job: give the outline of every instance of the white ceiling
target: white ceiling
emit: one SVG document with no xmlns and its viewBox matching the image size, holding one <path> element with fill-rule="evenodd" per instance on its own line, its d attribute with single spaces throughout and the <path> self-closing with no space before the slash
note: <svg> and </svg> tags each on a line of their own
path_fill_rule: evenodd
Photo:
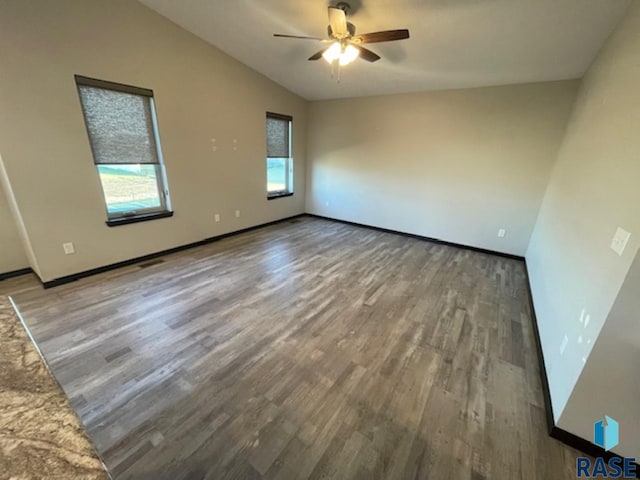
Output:
<svg viewBox="0 0 640 480">
<path fill-rule="evenodd" d="M 368 46 L 384 58 L 373 65 L 360 59 L 343 69 L 340 82 L 330 76 L 331 68 L 324 60 L 310 62 L 306 58 L 322 48 L 322 44 L 311 41 L 275 38 L 272 33 L 325 36 L 327 22 L 327 0 L 139 0 L 144 4 L 297 94 L 310 100 L 455 88 L 460 88 L 576 78 L 581 77 L 610 33 L 621 19 L 632 0 L 351 0 L 353 11 L 348 20 L 356 25 L 358 33 L 409 27 L 411 39 Z"/>
</svg>

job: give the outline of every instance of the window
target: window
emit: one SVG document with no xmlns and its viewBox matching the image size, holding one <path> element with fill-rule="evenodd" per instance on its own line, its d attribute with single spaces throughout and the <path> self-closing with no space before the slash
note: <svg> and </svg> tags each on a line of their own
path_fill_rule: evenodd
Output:
<svg viewBox="0 0 640 480">
<path fill-rule="evenodd" d="M 267 145 L 267 198 L 271 199 L 280 197 L 293 195 L 293 164 L 291 156 L 291 147 L 292 117 L 284 115 L 271 113 L 267 112 L 266 119 Z"/>
<path fill-rule="evenodd" d="M 163 165 L 152 91 L 145 89 L 77 76 L 76 80 L 94 161 L 102 186 L 108 218 L 107 224 L 111 226 L 161 217 L 171 216 L 167 184 Z"/>
</svg>

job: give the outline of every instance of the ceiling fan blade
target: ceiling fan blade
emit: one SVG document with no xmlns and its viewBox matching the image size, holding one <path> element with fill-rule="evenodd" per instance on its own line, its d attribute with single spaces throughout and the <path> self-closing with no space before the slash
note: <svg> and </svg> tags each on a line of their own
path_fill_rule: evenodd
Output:
<svg viewBox="0 0 640 480">
<path fill-rule="evenodd" d="M 393 41 L 405 39 L 408 39 L 410 35 L 408 29 L 400 29 L 396 30 L 392 30 L 369 33 L 360 35 L 354 38 L 354 40 L 359 40 L 359 43 L 375 43 Z"/>
<path fill-rule="evenodd" d="M 322 50 L 309 57 L 308 60 L 313 61 L 318 60 L 323 57 L 322 56 L 327 49 L 328 51 L 328 48 L 326 48 Z"/>
<path fill-rule="evenodd" d="M 320 37 L 302 36 L 295 35 L 277 34 L 272 35 L 275 37 L 290 38 L 299 39 L 312 40 L 321 41 L 324 39 Z"/>
<path fill-rule="evenodd" d="M 331 29 L 332 34 L 339 38 L 343 38 L 349 35 L 345 12 L 342 9 L 334 7 L 328 7 L 329 17 L 329 25 Z"/>
<path fill-rule="evenodd" d="M 369 62 L 374 62 L 379 61 L 381 57 L 375 53 L 359 45 L 352 45 L 360 51 L 360 58 L 361 58 Z"/>
</svg>

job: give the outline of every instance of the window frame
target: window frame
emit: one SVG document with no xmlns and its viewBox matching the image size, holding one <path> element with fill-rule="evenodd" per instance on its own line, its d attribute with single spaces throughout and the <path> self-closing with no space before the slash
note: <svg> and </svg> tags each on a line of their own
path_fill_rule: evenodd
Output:
<svg viewBox="0 0 640 480">
<path fill-rule="evenodd" d="M 111 227 L 161 218 L 165 218 L 173 216 L 170 199 L 168 182 L 162 153 L 154 94 L 152 90 L 113 82 L 75 75 L 75 80 L 80 102 L 81 109 L 93 158 L 101 189 L 107 217 L 106 224 Z M 81 92 L 81 87 L 90 87 L 147 97 L 149 102 L 149 108 L 151 116 L 151 125 L 157 160 L 155 163 L 98 163 L 96 153 L 94 149 Z M 121 212 L 110 212 L 99 166 L 108 166 L 115 167 L 123 165 L 153 165 L 155 172 L 155 179 L 160 205 L 156 207 L 134 209 Z"/>
<path fill-rule="evenodd" d="M 289 157 L 270 157 L 267 147 L 266 163 L 265 161 L 267 184 L 267 200 L 273 200 L 279 198 L 294 196 L 293 167 L 293 117 L 289 115 L 281 114 L 267 111 L 265 119 L 267 123 L 269 118 L 280 120 L 287 121 L 289 130 L 288 139 L 289 143 L 288 148 Z M 280 159 L 285 160 L 285 188 L 277 191 L 268 191 L 268 163 L 269 159 Z M 265 133 L 266 131 L 266 122 L 265 124 Z"/>
</svg>

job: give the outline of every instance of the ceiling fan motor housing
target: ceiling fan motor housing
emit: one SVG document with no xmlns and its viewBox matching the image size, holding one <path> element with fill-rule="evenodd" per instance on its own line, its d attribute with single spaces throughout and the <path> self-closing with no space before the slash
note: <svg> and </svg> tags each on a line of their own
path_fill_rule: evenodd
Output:
<svg viewBox="0 0 640 480">
<path fill-rule="evenodd" d="M 351 9 L 351 5 L 346 2 L 341 2 L 343 1 L 336 3 L 336 8 L 338 8 L 344 12 L 346 16 L 347 15 L 348 15 Z"/>
<path fill-rule="evenodd" d="M 356 31 L 356 29 L 355 25 L 349 22 L 347 22 L 347 27 L 349 35 L 350 36 L 354 36 Z M 333 32 L 330 25 L 328 25 L 327 29 L 329 37 L 334 37 Z"/>
</svg>

